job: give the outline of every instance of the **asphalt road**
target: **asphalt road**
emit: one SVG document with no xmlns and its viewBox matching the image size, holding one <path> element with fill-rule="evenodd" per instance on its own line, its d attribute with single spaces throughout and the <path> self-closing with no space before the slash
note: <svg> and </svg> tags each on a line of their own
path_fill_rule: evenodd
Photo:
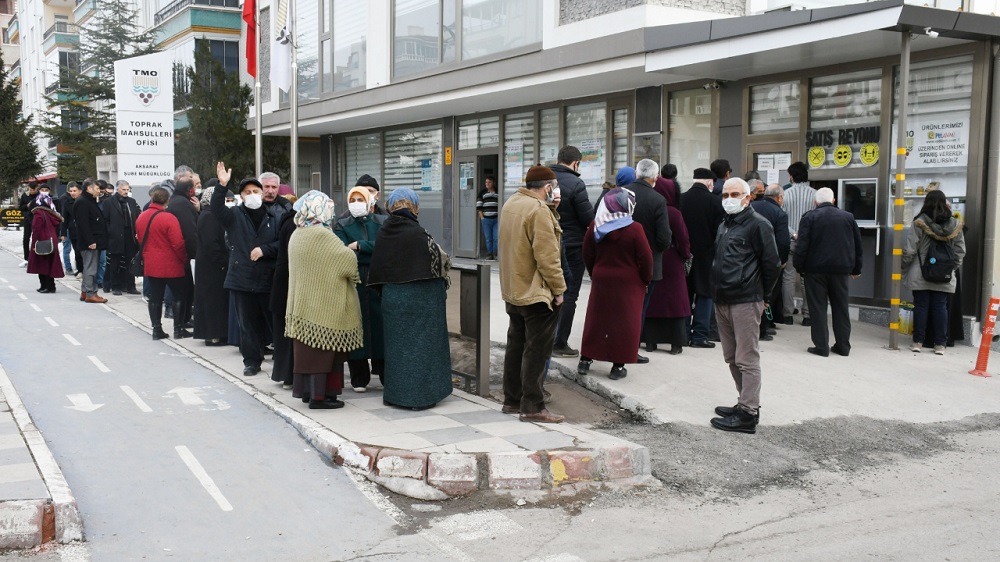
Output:
<svg viewBox="0 0 1000 562">
<path fill-rule="evenodd" d="M 185 560 L 341 560 L 372 557 L 381 560 L 440 560 L 448 557 L 421 537 L 399 533 L 394 521 L 369 500 L 343 470 L 328 463 L 289 426 L 247 394 L 115 316 L 101 305 L 79 303 L 79 294 L 59 284 L 57 294 L 36 294 L 37 278 L 17 267 L 18 260 L 3 252 L 0 265 L 0 359 L 21 398 L 50 447 L 78 501 L 92 560 L 180 559 Z"/>
</svg>

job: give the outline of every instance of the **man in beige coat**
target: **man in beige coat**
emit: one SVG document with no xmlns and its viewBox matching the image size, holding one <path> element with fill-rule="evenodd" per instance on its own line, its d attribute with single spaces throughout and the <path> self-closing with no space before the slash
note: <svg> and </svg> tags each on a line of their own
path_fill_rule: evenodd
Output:
<svg viewBox="0 0 1000 562">
<path fill-rule="evenodd" d="M 543 380 L 547 362 L 551 354 L 561 305 L 566 288 L 561 266 L 561 231 L 553 203 L 558 183 L 555 173 L 545 166 L 532 166 L 526 174 L 526 187 L 522 188 L 505 203 L 499 226 L 499 261 L 501 289 L 509 319 L 503 381 L 504 393 L 503 413 L 520 413 L 520 420 L 555 424 L 564 420 L 563 416 L 552 414 L 544 407 Z"/>
</svg>

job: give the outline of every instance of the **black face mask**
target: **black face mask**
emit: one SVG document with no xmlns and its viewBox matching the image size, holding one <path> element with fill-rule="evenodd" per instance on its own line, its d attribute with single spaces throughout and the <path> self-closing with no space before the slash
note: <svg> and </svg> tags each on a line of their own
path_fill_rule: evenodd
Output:
<svg viewBox="0 0 1000 562">
<path fill-rule="evenodd" d="M 764 199 L 764 195 L 762 194 L 755 194 L 754 199 L 755 200 L 762 200 Z"/>
</svg>

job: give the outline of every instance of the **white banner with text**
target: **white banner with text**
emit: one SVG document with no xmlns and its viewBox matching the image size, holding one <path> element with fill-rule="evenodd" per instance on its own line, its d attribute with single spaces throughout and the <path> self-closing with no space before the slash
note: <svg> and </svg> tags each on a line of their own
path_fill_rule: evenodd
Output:
<svg viewBox="0 0 1000 562">
<path fill-rule="evenodd" d="M 127 181 L 133 186 L 145 186 L 172 177 L 174 169 L 174 118 L 172 73 L 173 59 L 169 51 L 115 61 L 116 127 L 118 162 L 118 179 Z"/>
</svg>

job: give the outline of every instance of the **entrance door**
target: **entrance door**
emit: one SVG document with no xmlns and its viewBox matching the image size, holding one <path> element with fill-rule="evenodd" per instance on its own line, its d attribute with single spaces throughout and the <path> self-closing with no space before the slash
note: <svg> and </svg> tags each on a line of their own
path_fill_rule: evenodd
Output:
<svg viewBox="0 0 1000 562">
<path fill-rule="evenodd" d="M 494 185 L 498 185 L 497 176 L 499 157 L 495 154 L 488 155 L 460 156 L 456 158 L 455 172 L 457 176 L 455 181 L 457 206 L 455 223 L 457 235 L 456 254 L 459 257 L 475 259 L 486 255 L 485 240 L 483 236 L 476 206 L 478 195 L 485 187 L 485 179 L 489 176 L 494 178 Z"/>
</svg>

